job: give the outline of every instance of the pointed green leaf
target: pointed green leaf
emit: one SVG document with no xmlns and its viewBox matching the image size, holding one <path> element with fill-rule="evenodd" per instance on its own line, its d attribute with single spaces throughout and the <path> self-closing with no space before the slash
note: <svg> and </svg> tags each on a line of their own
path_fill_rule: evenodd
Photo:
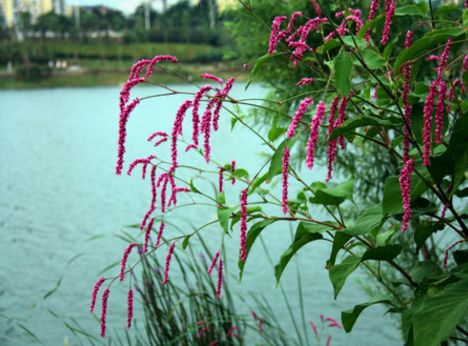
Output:
<svg viewBox="0 0 468 346">
<path fill-rule="evenodd" d="M 369 260 L 376 260 L 380 261 L 382 260 L 386 261 L 390 261 L 397 257 L 400 253 L 402 249 L 401 245 L 386 245 L 368 249 L 364 254 L 362 258 L 362 261 Z"/>
<path fill-rule="evenodd" d="M 376 298 L 369 302 L 357 305 L 351 310 L 343 311 L 341 314 L 341 319 L 344 330 L 348 333 L 351 331 L 356 321 L 364 309 L 370 306 L 377 304 L 384 303 L 391 304 L 391 301 L 387 298 Z"/>
<path fill-rule="evenodd" d="M 329 269 L 329 277 L 334 289 L 334 298 L 336 299 L 338 295 L 345 283 L 348 276 L 356 270 L 358 266 L 361 261 L 360 257 L 353 256 L 349 256 L 343 260 L 340 264 L 335 265 Z"/>
<path fill-rule="evenodd" d="M 355 220 L 354 225 L 347 227 L 343 232 L 347 234 L 354 235 L 361 235 L 366 234 L 371 232 L 377 228 L 382 224 L 383 220 L 383 214 L 382 207 L 380 204 L 367 209 Z"/>
<path fill-rule="evenodd" d="M 352 66 L 352 61 L 349 55 L 346 51 L 342 51 L 335 59 L 334 64 L 335 76 L 334 74 L 336 86 L 338 93 L 342 96 L 348 96 L 351 90 Z"/>
</svg>

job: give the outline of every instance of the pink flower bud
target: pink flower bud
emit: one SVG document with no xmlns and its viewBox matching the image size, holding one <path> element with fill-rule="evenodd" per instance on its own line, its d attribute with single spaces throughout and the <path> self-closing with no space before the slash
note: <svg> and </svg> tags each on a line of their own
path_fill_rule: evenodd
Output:
<svg viewBox="0 0 468 346">
<path fill-rule="evenodd" d="M 175 244 L 176 243 L 172 243 L 169 248 L 168 253 L 166 257 L 165 266 L 164 276 L 163 285 L 165 285 L 168 283 L 169 279 L 169 272 L 170 264 L 173 252 L 174 252 Z"/>
<path fill-rule="evenodd" d="M 154 218 L 152 218 L 148 224 L 145 234 L 144 244 L 143 248 L 143 252 L 146 253 L 148 249 L 148 245 L 150 236 L 154 221 Z"/>
<path fill-rule="evenodd" d="M 317 106 L 315 115 L 311 123 L 310 128 L 310 134 L 309 139 L 307 144 L 306 155 L 306 164 L 309 169 L 313 168 L 315 152 L 315 148 L 318 138 L 319 131 L 326 109 L 326 105 L 322 99 Z"/>
<path fill-rule="evenodd" d="M 223 79 L 214 75 L 207 73 L 205 73 L 200 76 L 201 78 L 211 80 L 216 82 L 220 84 L 222 84 L 224 83 Z"/>
<path fill-rule="evenodd" d="M 120 109 L 121 113 L 122 113 L 128 101 L 129 101 L 131 89 L 135 86 L 146 81 L 144 80 L 146 79 L 138 77 L 127 81 L 121 90 L 120 95 Z"/>
<path fill-rule="evenodd" d="M 147 138 L 148 143 L 149 142 L 150 142 L 155 138 L 159 136 L 164 137 L 168 137 L 168 134 L 165 132 L 159 131 L 157 131 L 153 133 Z"/>
<path fill-rule="evenodd" d="M 129 75 L 128 80 L 131 80 L 136 78 L 140 78 L 140 75 L 141 71 L 152 61 L 149 59 L 142 59 L 140 60 L 139 60 L 132 66 L 131 71 Z"/>
<path fill-rule="evenodd" d="M 411 114 L 412 108 L 409 102 L 408 97 L 410 91 L 411 75 L 412 65 L 409 63 L 404 66 L 403 70 L 403 74 L 404 80 L 403 87 L 402 96 L 404 111 L 405 124 L 403 132 L 404 134 L 403 147 L 404 145 L 403 154 L 403 161 L 405 162 L 409 159 L 410 139 L 410 133 L 408 128 L 411 126 Z M 407 31 L 405 42 L 405 48 L 409 48 L 411 46 L 413 35 L 413 31 Z"/>
<path fill-rule="evenodd" d="M 126 264 L 127 263 L 128 257 L 133 248 L 137 246 L 137 244 L 135 243 L 130 243 L 125 250 L 121 261 L 120 272 L 120 281 L 122 281 L 124 280 Z"/>
<path fill-rule="evenodd" d="M 102 301 L 101 320 L 101 337 L 105 337 L 106 333 L 106 324 L 107 310 L 107 306 L 108 298 L 110 293 L 110 289 L 108 287 L 104 292 L 102 297 Z"/>
<path fill-rule="evenodd" d="M 217 284 L 216 295 L 216 299 L 220 299 L 222 286 L 223 280 L 223 260 L 221 259 L 219 260 L 218 273 Z"/>
<path fill-rule="evenodd" d="M 390 30 L 392 22 L 393 17 L 396 9 L 396 1 L 394 0 L 385 0 L 385 20 L 383 32 L 381 40 L 381 44 L 385 46 L 388 43 Z"/>
<path fill-rule="evenodd" d="M 411 175 L 413 171 L 414 165 L 414 160 L 409 160 L 405 162 L 400 174 L 400 186 L 403 203 L 403 208 L 404 212 L 402 222 L 402 231 L 405 232 L 407 231 L 408 225 L 411 215 L 411 195 L 410 197 L 411 189 Z"/>
<path fill-rule="evenodd" d="M 128 291 L 127 304 L 127 327 L 128 329 L 131 327 L 133 318 L 133 312 L 134 308 L 133 303 L 134 298 L 133 289 L 131 289 Z"/>
<path fill-rule="evenodd" d="M 218 174 L 218 192 L 221 193 L 223 192 L 223 177 L 224 167 L 219 167 Z"/>
<path fill-rule="evenodd" d="M 148 65 L 146 72 L 145 79 L 147 80 L 152 75 L 153 71 L 155 65 L 161 61 L 168 61 L 173 63 L 177 63 L 177 58 L 173 56 L 167 55 L 158 55 L 153 58 Z"/>
<path fill-rule="evenodd" d="M 127 105 L 123 107 L 120 114 L 119 129 L 118 148 L 118 152 L 116 170 L 116 175 L 120 175 L 122 171 L 124 162 L 125 147 L 126 137 L 127 132 L 126 131 L 126 127 L 130 114 L 139 103 L 141 101 L 137 98 Z"/>
<path fill-rule="evenodd" d="M 282 209 L 284 214 L 287 214 L 289 210 L 288 205 L 288 172 L 290 155 L 289 148 L 285 146 L 283 155 L 282 164 Z"/>
<path fill-rule="evenodd" d="M 240 212 L 241 216 L 240 223 L 240 260 L 244 262 L 247 256 L 246 243 L 247 221 L 247 203 L 248 189 L 245 189 L 241 191 L 240 203 Z"/>
<path fill-rule="evenodd" d="M 156 165 L 151 167 L 150 177 L 151 181 L 151 189 L 152 195 L 149 209 L 147 211 L 140 225 L 140 229 L 142 230 L 145 228 L 147 220 L 148 220 L 156 208 L 157 190 L 156 177 L 156 173 L 157 167 Z"/>
<path fill-rule="evenodd" d="M 306 113 L 309 106 L 313 101 L 311 98 L 306 98 L 301 101 L 293 117 L 290 125 L 289 126 L 287 133 L 287 138 L 291 138 L 295 135 L 296 129 L 299 123 L 303 117 L 305 113 Z"/>
<path fill-rule="evenodd" d="M 436 123 L 435 136 L 435 141 L 438 145 L 439 144 L 441 143 L 442 135 L 443 124 L 445 115 L 445 100 L 447 93 L 447 84 L 443 81 L 442 80 L 439 84 L 438 97 L 438 102 L 436 106 L 435 123 Z"/>
<path fill-rule="evenodd" d="M 321 11 L 319 6 L 315 0 L 311 0 L 311 3 L 314 8 L 317 15 L 320 16 L 321 16 Z"/>
<path fill-rule="evenodd" d="M 199 136 L 199 113 L 198 113 L 200 105 L 200 102 L 203 96 L 210 90 L 211 90 L 211 86 L 210 85 L 206 85 L 202 87 L 201 87 L 197 93 L 195 94 L 193 102 L 192 115 L 192 141 L 194 146 L 196 147 L 198 146 Z"/>
<path fill-rule="evenodd" d="M 231 173 L 233 173 L 236 169 L 236 161 L 234 160 L 232 160 L 231 165 Z M 234 178 L 232 178 L 232 184 L 234 185 L 236 183 L 236 179 Z"/>
<path fill-rule="evenodd" d="M 431 151 L 431 144 L 432 116 L 434 105 L 434 100 L 437 93 L 437 87 L 438 85 L 437 80 L 432 81 L 429 90 L 423 109 L 424 118 L 423 131 L 423 165 L 427 166 L 431 165 L 429 159 Z"/>
<path fill-rule="evenodd" d="M 327 337 L 325 346 L 331 346 L 332 335 L 331 337 L 330 335 L 328 336 Z"/>
<path fill-rule="evenodd" d="M 216 264 L 216 263 L 220 256 L 220 251 L 217 251 L 213 257 L 212 261 L 207 271 L 207 272 L 210 276 L 212 272 Z"/>
<path fill-rule="evenodd" d="M 98 292 L 103 283 L 104 283 L 105 279 L 104 277 L 101 277 L 96 283 L 93 289 L 91 297 L 90 312 L 94 312 L 95 308 L 95 305 Z"/>
<path fill-rule="evenodd" d="M 157 248 L 160 244 L 161 239 L 165 228 L 165 224 L 164 221 L 161 221 L 160 227 L 158 233 L 156 242 L 156 246 Z"/>
<path fill-rule="evenodd" d="M 185 101 L 179 108 L 176 115 L 171 134 L 171 156 L 172 164 L 171 169 L 175 169 L 177 166 L 177 138 L 182 132 L 182 126 L 184 117 L 187 111 L 192 105 L 192 101 Z"/>
<path fill-rule="evenodd" d="M 287 28 L 286 32 L 289 34 L 291 32 L 292 32 L 294 24 L 297 18 L 302 16 L 303 15 L 302 12 L 298 11 L 296 11 L 291 15 Z"/>
<path fill-rule="evenodd" d="M 314 321 L 309 321 L 309 323 L 316 337 L 318 336 L 318 332 L 317 328 L 313 322 Z"/>
<path fill-rule="evenodd" d="M 301 86 L 315 82 L 315 79 L 311 77 L 307 77 L 303 78 L 295 84 L 297 86 Z"/>
<path fill-rule="evenodd" d="M 275 52 L 277 45 L 281 38 L 280 33 L 280 28 L 281 24 L 288 18 L 285 16 L 279 16 L 275 17 L 272 23 L 271 32 L 269 41 L 269 45 L 268 54 L 272 54 Z"/>
</svg>

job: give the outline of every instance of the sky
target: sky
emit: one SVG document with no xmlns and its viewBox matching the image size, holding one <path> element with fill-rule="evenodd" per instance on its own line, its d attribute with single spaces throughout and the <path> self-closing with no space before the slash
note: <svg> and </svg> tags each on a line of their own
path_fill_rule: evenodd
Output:
<svg viewBox="0 0 468 346">
<path fill-rule="evenodd" d="M 70 5 L 100 5 L 100 4 L 115 8 L 120 10 L 126 13 L 130 13 L 144 0 L 66 0 L 66 3 Z M 162 0 L 152 0 L 153 7 L 159 11 L 162 7 Z M 170 5 L 178 1 L 176 0 L 168 0 L 168 4 Z"/>
</svg>

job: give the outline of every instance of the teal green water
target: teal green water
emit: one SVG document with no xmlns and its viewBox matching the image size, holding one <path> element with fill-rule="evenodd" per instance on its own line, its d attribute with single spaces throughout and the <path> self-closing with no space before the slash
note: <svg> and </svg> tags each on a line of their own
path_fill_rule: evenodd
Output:
<svg viewBox="0 0 468 346">
<path fill-rule="evenodd" d="M 30 329 L 47 345 L 77 344 L 71 332 L 65 328 L 63 321 L 73 318 L 91 334 L 98 336 L 98 323 L 88 312 L 90 292 L 100 270 L 120 259 L 125 243 L 116 237 L 125 225 L 139 223 L 149 203 L 150 193 L 148 182 L 141 181 L 138 177 L 114 176 L 118 119 L 118 88 L 90 88 L 0 92 L 0 237 L 0 346 L 33 345 L 33 340 L 18 327 L 18 322 Z M 302 273 L 306 318 L 317 322 L 320 313 L 339 318 L 340 312 L 368 299 L 355 280 L 366 281 L 366 277 L 358 273 L 348 281 L 338 300 L 334 301 L 324 262 L 329 250 L 325 242 L 305 246 L 297 257 Z M 154 150 L 145 140 L 148 135 L 157 130 L 169 131 L 178 106 L 184 99 L 182 95 L 143 101 L 129 120 L 127 157 L 131 159 L 146 156 Z M 238 127 L 231 133 L 229 116 L 223 113 L 220 132 L 213 134 L 213 158 L 224 164 L 236 159 L 239 167 L 252 170 L 265 160 L 259 154 L 267 149 L 248 130 Z M 232 289 L 246 297 L 249 293 L 266 295 L 288 333 L 293 333 L 286 307 L 274 282 L 272 269 L 258 243 L 249 259 L 242 283 L 231 280 Z M 348 335 L 341 331 L 333 331 L 334 345 L 401 345 L 396 323 L 383 316 L 384 310 L 378 307 L 371 307 L 359 319 L 352 334 Z M 192 207 L 171 215 L 171 220 L 188 233 L 191 224 L 200 225 L 215 218 L 216 208 Z M 109 326 L 117 331 L 122 330 L 126 319 L 124 294 L 128 284 L 113 285 L 109 306 Z M 265 233 L 265 240 L 274 260 L 278 260 L 290 241 L 290 233 L 287 223 L 271 225 Z M 282 281 L 299 320 L 298 297 L 294 265 L 284 273 Z M 236 256 L 238 252 L 237 229 L 233 238 L 227 240 L 229 274 L 236 275 Z M 202 233 L 212 249 L 216 250 L 220 237 L 220 229 L 212 226 Z M 312 172 L 303 171 L 308 182 L 324 178 L 324 170 L 317 166 Z M 198 156 L 190 154 L 180 161 L 199 167 L 208 168 Z M 238 186 L 226 185 L 228 203 L 237 204 Z M 54 287 L 59 276 L 63 276 L 59 291 L 44 300 L 43 295 Z M 264 92 L 259 86 L 249 88 L 249 98 L 261 97 Z M 160 147 L 155 153 L 161 157 L 169 157 L 168 147 Z M 141 96 L 154 94 L 156 89 L 147 88 L 137 91 Z M 234 89 L 234 94 L 243 98 L 243 85 Z M 180 235 L 179 230 L 168 228 L 166 235 Z M 216 174 L 204 175 L 216 184 Z M 239 302 L 239 310 L 248 313 L 248 308 Z M 190 201 L 190 196 L 184 196 L 179 202 Z M 105 275 L 117 275 L 117 268 Z M 134 229 L 135 236 L 142 236 Z"/>
</svg>

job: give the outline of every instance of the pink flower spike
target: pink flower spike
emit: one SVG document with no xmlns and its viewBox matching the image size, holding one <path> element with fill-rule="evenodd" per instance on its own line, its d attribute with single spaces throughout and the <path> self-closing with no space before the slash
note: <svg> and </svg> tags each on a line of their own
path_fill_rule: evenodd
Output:
<svg viewBox="0 0 468 346">
<path fill-rule="evenodd" d="M 101 277 L 96 283 L 93 289 L 91 297 L 90 311 L 91 313 L 94 312 L 95 308 L 95 305 L 97 297 L 98 292 L 103 283 L 104 283 L 105 279 L 104 277 Z"/>
<path fill-rule="evenodd" d="M 183 119 L 187 111 L 192 105 L 192 101 L 187 100 L 180 106 L 177 112 L 174 122 L 171 134 L 171 155 L 172 165 L 170 169 L 175 169 L 177 166 L 177 138 L 182 132 Z"/>
<path fill-rule="evenodd" d="M 437 79 L 440 82 L 442 80 L 443 76 L 446 66 L 449 56 L 449 52 L 452 44 L 453 42 L 452 38 L 449 38 L 446 43 L 444 49 L 441 54 L 440 57 L 439 61 L 439 65 L 437 69 L 438 74 Z"/>
<path fill-rule="evenodd" d="M 161 61 L 168 61 L 173 63 L 177 63 L 177 58 L 173 56 L 167 55 L 157 55 L 159 56 L 155 56 L 148 65 L 146 72 L 145 79 L 147 80 L 152 75 L 153 71 L 155 65 Z"/>
<path fill-rule="evenodd" d="M 166 257 L 165 265 L 165 269 L 164 276 L 163 285 L 165 285 L 168 283 L 169 279 L 169 272 L 170 264 L 173 252 L 174 252 L 175 244 L 176 243 L 172 243 L 169 248 L 168 253 Z"/>
<path fill-rule="evenodd" d="M 160 244 L 163 233 L 165 228 L 165 224 L 164 221 L 161 221 L 160 227 L 158 233 L 156 242 L 156 246 L 157 248 Z"/>
<path fill-rule="evenodd" d="M 110 293 L 110 289 L 108 287 L 104 292 L 102 297 L 102 301 L 101 320 L 101 337 L 105 337 L 106 333 L 106 324 L 107 310 L 107 306 L 108 298 Z"/>
<path fill-rule="evenodd" d="M 218 273 L 217 284 L 216 295 L 216 299 L 220 299 L 222 287 L 223 279 L 223 260 L 221 259 L 219 260 Z"/>
<path fill-rule="evenodd" d="M 151 141 L 155 138 L 159 136 L 164 137 L 168 137 L 168 134 L 165 132 L 159 131 L 157 131 L 153 133 L 147 138 L 148 143 L 149 142 Z"/>
<path fill-rule="evenodd" d="M 220 84 L 222 84 L 224 83 L 223 79 L 212 74 L 206 73 L 205 73 L 200 76 L 201 78 L 211 80 L 216 82 Z"/>
<path fill-rule="evenodd" d="M 309 323 L 316 337 L 318 336 L 318 332 L 317 328 L 313 322 L 314 321 L 309 321 Z"/>
<path fill-rule="evenodd" d="M 331 337 L 330 335 L 327 337 L 326 344 L 325 346 L 331 346 L 332 335 Z"/>
<path fill-rule="evenodd" d="M 372 0 L 371 2 L 369 14 L 367 20 L 368 21 L 370 21 L 374 19 L 379 5 L 379 1 L 377 0 Z M 366 31 L 365 38 L 367 43 L 370 44 L 371 37 L 370 36 L 370 29 Z"/>
<path fill-rule="evenodd" d="M 301 101 L 293 117 L 288 129 L 287 134 L 287 138 L 291 138 L 295 135 L 296 129 L 300 121 L 301 121 L 309 106 L 313 101 L 311 98 L 306 98 Z"/>
<path fill-rule="evenodd" d="M 427 60 L 425 61 L 439 61 L 440 59 L 441 58 L 437 55 L 431 55 L 425 59 Z"/>
<path fill-rule="evenodd" d="M 232 326 L 231 326 L 227 333 L 228 336 L 230 337 L 234 337 L 238 338 L 241 336 L 237 333 L 234 332 L 238 330 L 238 327 L 234 325 Z"/>
<path fill-rule="evenodd" d="M 137 246 L 137 244 L 135 243 L 130 243 L 125 250 L 121 261 L 120 272 L 120 281 L 122 281 L 124 280 L 126 264 L 127 263 L 128 257 L 133 248 Z"/>
<path fill-rule="evenodd" d="M 385 19 L 384 28 L 381 40 L 381 44 L 385 46 L 388 43 L 389 37 L 392 21 L 396 8 L 396 1 L 394 0 L 385 0 Z"/>
<path fill-rule="evenodd" d="M 136 78 L 140 78 L 140 74 L 141 72 L 151 61 L 150 59 L 142 59 L 140 60 L 139 60 L 132 66 L 131 71 L 129 75 L 128 80 L 130 80 Z"/>
<path fill-rule="evenodd" d="M 227 81 L 224 87 L 219 93 L 220 94 L 215 95 L 215 98 L 217 98 L 216 104 L 213 113 L 213 129 L 218 132 L 219 126 L 219 122 L 220 112 L 223 104 L 223 100 L 227 97 L 235 81 L 235 77 L 230 77 Z"/>
<path fill-rule="evenodd" d="M 185 148 L 185 152 L 187 152 L 192 149 L 197 149 L 197 146 L 195 144 L 191 144 L 189 145 Z"/>
<path fill-rule="evenodd" d="M 403 85 L 402 98 L 404 110 L 405 125 L 403 130 L 404 136 L 403 162 L 405 162 L 409 159 L 410 139 L 410 135 L 409 128 L 411 125 L 411 115 L 412 107 L 409 102 L 408 97 L 410 90 L 411 77 L 412 65 L 408 64 L 404 66 L 403 71 L 404 81 Z M 405 42 L 405 48 L 409 48 L 411 46 L 413 35 L 413 31 L 407 31 Z"/>
<path fill-rule="evenodd" d="M 432 116 L 434 105 L 434 100 L 437 93 L 437 87 L 438 85 L 437 80 L 432 81 L 429 90 L 423 109 L 424 118 L 423 133 L 423 166 L 430 166 L 429 156 L 430 158 L 431 148 Z"/>
<path fill-rule="evenodd" d="M 219 167 L 218 174 L 218 192 L 221 193 L 223 192 L 223 177 L 224 167 Z"/>
<path fill-rule="evenodd" d="M 155 165 L 151 167 L 151 171 L 150 175 L 151 179 L 151 187 L 152 195 L 151 199 L 150 206 L 143 219 L 140 225 L 140 229 L 142 230 L 145 228 L 146 224 L 147 221 L 156 208 L 157 190 L 156 176 L 157 166 Z"/>
<path fill-rule="evenodd" d="M 244 262 L 247 256 L 246 243 L 247 221 L 247 203 L 248 189 L 245 189 L 241 191 L 240 203 L 240 212 L 241 216 L 240 225 L 240 260 Z"/>
<path fill-rule="evenodd" d="M 315 82 L 315 79 L 311 77 L 307 77 L 303 78 L 295 84 L 297 86 L 301 86 Z"/>
<path fill-rule="evenodd" d="M 335 117 L 338 106 L 339 100 L 340 99 L 339 96 L 335 96 L 333 100 L 332 101 L 330 108 L 328 122 L 328 127 L 327 138 L 330 139 L 331 134 L 334 129 L 335 123 Z"/>
<path fill-rule="evenodd" d="M 129 100 L 130 96 L 131 89 L 135 86 L 141 83 L 145 82 L 144 78 L 139 78 L 139 77 L 127 81 L 122 88 L 120 94 L 120 110 L 122 113 Z"/>
<path fill-rule="evenodd" d="M 269 41 L 269 45 L 268 54 L 272 54 L 275 52 L 277 45 L 281 38 L 280 33 L 280 28 L 281 24 L 288 18 L 285 16 L 279 16 L 275 17 L 272 23 L 271 32 Z"/>
<path fill-rule="evenodd" d="M 321 11 L 319 6 L 315 0 L 311 0 L 311 3 L 315 10 L 317 15 L 320 16 L 321 16 Z"/>
<path fill-rule="evenodd" d="M 155 142 L 153 146 L 156 147 L 163 143 L 167 141 L 168 139 L 169 138 L 166 137 L 162 138 L 156 142 Z"/>
<path fill-rule="evenodd" d="M 212 261 L 209 268 L 208 268 L 207 272 L 210 276 L 212 272 L 220 255 L 220 251 L 217 251 L 213 257 Z"/>
<path fill-rule="evenodd" d="M 466 73 L 464 72 L 468 71 L 468 54 L 466 55 L 465 55 L 463 60 L 462 67 L 462 73 Z"/>
<path fill-rule="evenodd" d="M 295 11 L 291 16 L 286 30 L 287 34 L 291 33 L 293 29 L 294 24 L 297 18 L 302 16 L 303 15 L 301 11 Z"/>
<path fill-rule="evenodd" d="M 212 89 L 213 88 L 209 85 L 204 85 L 206 86 L 201 87 L 197 93 L 195 95 L 193 100 L 192 117 L 192 139 L 193 145 L 198 146 L 199 136 L 199 112 L 200 102 L 202 98 L 208 91 Z"/>
<path fill-rule="evenodd" d="M 464 243 L 464 240 L 459 240 L 449 246 L 444 250 L 444 254 L 442 268 L 444 272 L 446 271 L 448 260 L 449 252 L 455 247 L 460 244 Z"/>
<path fill-rule="evenodd" d="M 236 168 L 236 161 L 234 160 L 232 160 L 231 165 L 231 173 L 235 172 Z M 234 178 L 232 178 L 232 184 L 233 186 L 236 182 L 236 179 Z"/>
<path fill-rule="evenodd" d="M 283 155 L 282 164 L 282 209 L 284 214 L 287 214 L 289 210 L 288 205 L 288 173 L 290 154 L 289 147 L 285 146 Z"/>
<path fill-rule="evenodd" d="M 404 211 L 402 222 L 402 231 L 405 232 L 407 231 L 408 225 L 411 215 L 411 195 L 410 197 L 411 189 L 411 175 L 413 171 L 414 167 L 414 160 L 409 160 L 405 162 L 403 167 L 401 171 L 399 180 L 403 203 L 403 207 Z"/>
<path fill-rule="evenodd" d="M 329 327 L 334 327 L 340 329 L 342 328 L 340 324 L 333 318 L 329 317 L 325 318 L 325 321 L 329 322 L 328 328 Z"/>
<path fill-rule="evenodd" d="M 126 128 L 129 117 L 131 113 L 139 103 L 141 101 L 137 98 L 127 105 L 123 107 L 120 114 L 119 128 L 118 147 L 118 151 L 116 169 L 116 174 L 121 175 L 123 167 L 124 161 L 125 148 L 126 136 L 127 133 Z"/>
<path fill-rule="evenodd" d="M 145 234 L 144 244 L 143 248 L 143 252 L 146 253 L 148 249 L 148 245 L 150 236 L 154 221 L 154 218 L 152 218 L 148 224 Z"/>
<path fill-rule="evenodd" d="M 322 99 L 317 106 L 315 115 L 311 123 L 310 128 L 310 134 L 309 139 L 307 144 L 306 155 L 306 164 L 309 169 L 313 168 L 315 152 L 315 147 L 318 140 L 318 136 L 320 127 L 326 110 L 326 105 Z"/>
<path fill-rule="evenodd" d="M 445 113 L 445 101 L 447 93 L 447 84 L 443 81 L 442 80 L 439 84 L 438 97 L 438 102 L 436 106 L 436 111 L 435 120 L 436 124 L 435 135 L 435 142 L 438 144 L 442 143 L 441 142 L 443 125 Z"/>
<path fill-rule="evenodd" d="M 128 291 L 127 302 L 127 327 L 129 330 L 132 324 L 133 316 L 133 312 L 134 308 L 133 303 L 134 298 L 133 289 L 131 289 Z"/>
</svg>

